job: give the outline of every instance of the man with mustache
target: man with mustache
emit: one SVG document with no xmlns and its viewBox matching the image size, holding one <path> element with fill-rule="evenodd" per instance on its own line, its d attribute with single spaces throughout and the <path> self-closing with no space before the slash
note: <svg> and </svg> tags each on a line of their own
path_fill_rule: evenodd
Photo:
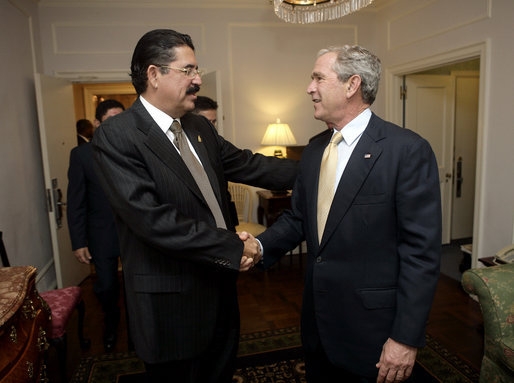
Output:
<svg viewBox="0 0 514 383">
<path fill-rule="evenodd" d="M 297 162 L 252 154 L 249 150 L 240 150 L 219 136 L 207 119 L 189 112 L 194 109 L 196 97 L 202 82 L 190 36 L 171 30 L 161 29 L 148 32 L 138 41 L 133 54 L 131 68 L 132 82 L 140 98 L 127 111 L 106 121 L 95 133 L 93 144 L 98 175 L 113 209 L 119 234 L 130 331 L 137 355 L 145 362 L 148 382 L 213 383 L 230 383 L 232 379 L 239 334 L 239 317 L 236 286 L 238 272 L 247 270 L 260 260 L 260 250 L 254 238 L 243 242 L 234 231 L 234 225 L 230 218 L 227 181 L 241 182 L 269 189 L 286 189 L 292 187 L 296 176 Z"/>
</svg>

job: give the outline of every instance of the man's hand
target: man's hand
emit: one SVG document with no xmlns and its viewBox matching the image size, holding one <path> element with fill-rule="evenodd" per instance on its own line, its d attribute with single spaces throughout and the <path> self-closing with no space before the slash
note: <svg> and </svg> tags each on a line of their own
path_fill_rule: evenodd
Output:
<svg viewBox="0 0 514 383">
<path fill-rule="evenodd" d="M 390 383 L 403 381 L 411 375 L 417 352 L 417 348 L 397 342 L 390 338 L 384 344 L 379 362 L 375 365 L 379 370 L 377 379 L 377 383 L 381 383 L 385 382 Z"/>
<path fill-rule="evenodd" d="M 249 270 L 254 266 L 254 262 L 252 258 L 248 258 L 248 257 L 243 255 L 241 259 L 240 267 L 239 271 L 241 272 L 245 272 Z"/>
<path fill-rule="evenodd" d="M 242 233 L 237 233 L 242 241 L 244 241 L 244 246 L 243 255 L 241 260 L 240 271 L 246 271 L 251 268 L 257 263 L 261 260 L 261 256 L 260 245 L 258 241 L 250 234 L 246 232 L 240 232 Z"/>
<path fill-rule="evenodd" d="M 90 264 L 90 261 L 92 258 L 87 247 L 82 247 L 84 248 L 80 248 L 73 251 L 74 256 L 76 257 L 79 262 L 86 264 Z"/>
</svg>

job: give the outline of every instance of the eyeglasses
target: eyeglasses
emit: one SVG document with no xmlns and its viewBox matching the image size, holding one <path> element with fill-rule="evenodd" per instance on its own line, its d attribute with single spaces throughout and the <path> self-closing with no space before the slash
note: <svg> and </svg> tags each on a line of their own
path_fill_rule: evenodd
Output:
<svg viewBox="0 0 514 383">
<path fill-rule="evenodd" d="M 161 68 L 171 69 L 183 72 L 186 76 L 192 79 L 198 75 L 200 77 L 205 73 L 201 70 L 189 67 L 187 68 L 179 68 L 173 67 L 166 65 L 155 65 Z"/>
</svg>

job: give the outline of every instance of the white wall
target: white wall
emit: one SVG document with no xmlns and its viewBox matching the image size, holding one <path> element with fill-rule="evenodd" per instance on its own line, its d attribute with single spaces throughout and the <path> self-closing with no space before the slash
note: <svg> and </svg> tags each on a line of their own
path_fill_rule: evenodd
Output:
<svg viewBox="0 0 514 383">
<path fill-rule="evenodd" d="M 398 0 L 379 13 L 376 26 L 377 30 L 378 53 L 383 62 L 385 71 L 401 67 L 415 67 L 420 62 L 437 61 L 441 57 L 451 57 L 454 51 L 477 51 L 481 46 L 484 50 L 481 59 L 481 79 L 480 86 L 481 108 L 479 112 L 478 154 L 477 163 L 478 198 L 475 207 L 475 228 L 473 256 L 476 265 L 476 258 L 489 256 L 513 241 L 514 197 L 514 151 L 512 147 L 514 140 L 514 110 L 513 106 L 514 77 L 512 73 L 514 30 L 511 25 L 514 15 L 514 1 L 508 0 L 435 0 Z M 386 104 L 391 102 L 390 97 L 375 110 L 386 116 Z M 395 89 L 381 89 L 388 95 L 397 94 Z"/>
<path fill-rule="evenodd" d="M 45 191 L 42 167 L 38 125 L 36 110 L 33 73 L 39 53 L 33 53 L 31 41 L 31 28 L 35 29 L 34 39 L 38 37 L 37 8 L 32 1 L 21 0 L 14 2 L 0 1 L 0 50 L 3 54 L 3 58 L 0 62 L 0 82 L 2 86 L 0 92 L 0 185 L 0 227 L 11 266 L 24 265 L 34 265 L 38 270 L 38 288 L 42 291 L 54 286 L 55 278 L 45 198 Z"/>
<path fill-rule="evenodd" d="M 197 57 L 201 67 L 220 72 L 225 116 L 225 136 L 238 146 L 258 149 L 267 124 L 277 117 L 290 124 L 299 144 L 307 144 L 308 138 L 325 128 L 312 118 L 312 105 L 305 91 L 316 53 L 321 48 L 331 44 L 358 43 L 375 51 L 382 59 L 385 73 L 394 68 L 475 44 L 485 44 L 487 49 L 482 60 L 481 161 L 478 175 L 481 180 L 475 256 L 488 256 L 512 241 L 514 208 L 512 164 L 514 160 L 511 146 L 514 140 L 512 97 L 514 86 L 511 71 L 514 54 L 512 50 L 514 2 L 510 0 L 376 0 L 373 7 L 332 23 L 309 26 L 288 25 L 276 18 L 267 0 L 153 0 L 99 0 L 93 1 L 71 0 L 40 0 L 39 5 L 39 29 L 44 73 L 61 76 L 80 81 L 127 80 L 133 46 L 146 30 L 162 27 L 173 28 L 191 35 L 197 48 Z M 19 140 L 12 147 L 25 152 L 25 156 L 15 155 L 16 162 L 23 162 L 34 169 L 17 183 L 29 193 L 35 178 L 41 189 L 39 150 L 34 142 L 30 148 Z M 388 84 L 384 77 L 373 109 L 381 116 L 390 118 Z M 25 107 L 35 125 L 35 108 L 32 95 L 26 94 L 16 101 Z M 6 99 L 20 81 L 9 71 L 9 87 L 2 87 L 0 94 Z M 21 28 L 2 12 L 0 17 L 17 30 L 26 31 L 26 20 Z M 2 103 L 0 110 L 12 119 L 19 118 L 17 113 Z M 2 185 L 11 178 L 2 168 L 1 179 Z M 36 232 L 45 233 L 44 222 L 40 218 Z M 15 197 L 17 203 L 24 206 L 27 202 L 22 195 Z M 0 39 L 3 44 L 11 44 L 5 32 Z M 4 163 L 8 160 L 3 150 L 0 156 Z M 43 211 L 43 200 L 34 203 Z M 18 65 L 13 71 L 27 70 Z M 27 0 L 11 0 L 19 2 L 31 2 Z"/>
</svg>

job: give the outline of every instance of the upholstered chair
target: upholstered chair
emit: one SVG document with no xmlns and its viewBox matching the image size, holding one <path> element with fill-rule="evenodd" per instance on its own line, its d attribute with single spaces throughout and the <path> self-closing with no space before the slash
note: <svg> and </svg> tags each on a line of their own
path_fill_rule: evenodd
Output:
<svg viewBox="0 0 514 383">
<path fill-rule="evenodd" d="M 484 356 L 482 362 L 480 376 L 480 383 L 514 383 L 514 263 L 484 268 L 467 270 L 462 277 L 462 285 L 465 291 L 478 297 L 484 320 L 484 328 L 485 332 L 484 341 Z"/>
<path fill-rule="evenodd" d="M 78 335 L 80 344 L 82 349 L 86 349 L 90 347 L 90 340 L 83 337 L 83 326 L 85 310 L 85 305 L 82 296 L 81 288 L 77 286 L 64 287 L 66 288 L 50 290 L 39 294 L 46 302 L 50 308 L 52 317 L 50 333 L 48 337 L 51 345 L 56 348 L 58 358 L 62 383 L 66 381 L 66 365 L 67 343 L 66 328 L 73 312 L 76 308 L 78 312 Z"/>
</svg>

